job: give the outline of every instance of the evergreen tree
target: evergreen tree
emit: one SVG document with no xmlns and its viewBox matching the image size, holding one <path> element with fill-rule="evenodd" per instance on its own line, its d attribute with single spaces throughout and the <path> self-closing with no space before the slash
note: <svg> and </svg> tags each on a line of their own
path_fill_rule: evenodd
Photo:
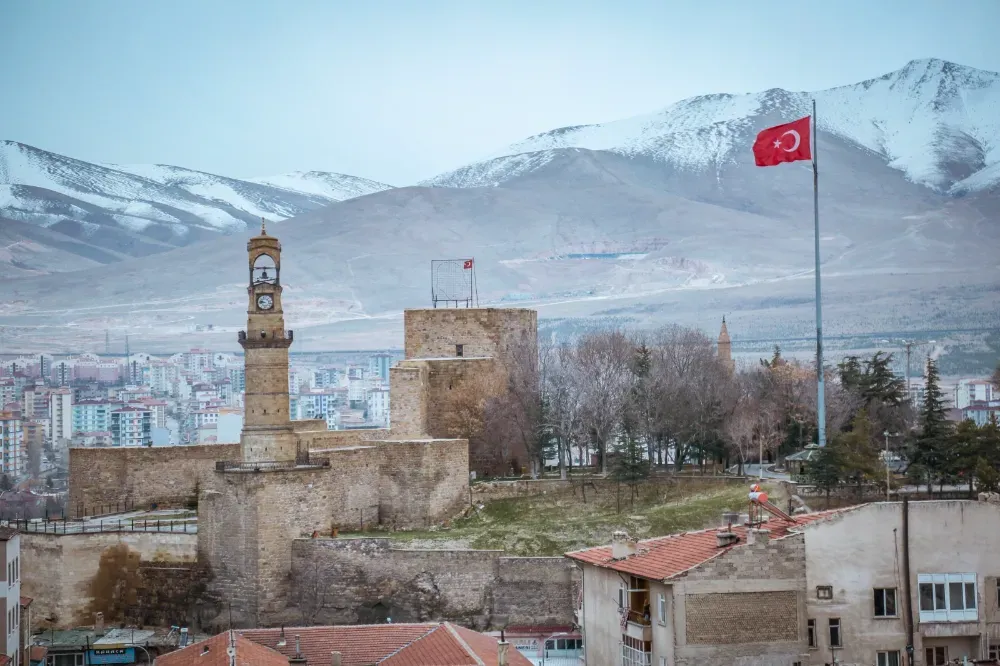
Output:
<svg viewBox="0 0 1000 666">
<path fill-rule="evenodd" d="M 951 444 L 952 424 L 947 420 L 943 394 L 939 384 L 939 375 L 935 361 L 929 358 L 927 363 L 925 395 L 919 414 L 919 430 L 911 446 L 910 463 L 915 472 L 912 476 L 920 479 L 927 484 L 929 494 L 935 479 L 943 484 L 948 472 L 949 461 L 952 457 Z"/>
<path fill-rule="evenodd" d="M 803 472 L 807 481 L 826 494 L 826 504 L 829 509 L 831 491 L 835 489 L 841 484 L 843 477 L 840 452 L 837 446 L 832 442 L 818 451 L 817 457 L 808 464 Z"/>
<path fill-rule="evenodd" d="M 617 440 L 614 447 L 615 456 L 611 468 L 611 477 L 617 481 L 619 485 L 624 483 L 630 487 L 630 503 L 634 505 L 638 484 L 649 476 L 649 463 L 643 457 L 644 445 L 627 429 Z M 619 491 L 618 511 L 620 512 L 620 489 Z"/>
<path fill-rule="evenodd" d="M 968 483 L 970 494 L 974 488 L 974 478 L 976 477 L 980 462 L 983 458 L 982 433 L 980 428 L 971 420 L 964 420 L 954 429 L 949 444 L 951 455 L 948 466 L 947 474 Z"/>
<path fill-rule="evenodd" d="M 843 481 L 854 485 L 860 497 L 866 484 L 884 479 L 884 468 L 879 459 L 878 453 L 873 445 L 872 427 L 866 412 L 862 410 L 854 418 L 849 432 L 837 434 L 831 444 L 837 451 L 841 471 L 840 475 Z"/>
</svg>

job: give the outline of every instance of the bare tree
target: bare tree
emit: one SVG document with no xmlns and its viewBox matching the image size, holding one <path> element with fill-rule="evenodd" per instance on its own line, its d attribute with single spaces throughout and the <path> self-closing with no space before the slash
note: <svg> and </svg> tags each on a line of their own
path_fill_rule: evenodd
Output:
<svg viewBox="0 0 1000 666">
<path fill-rule="evenodd" d="M 623 407 L 634 378 L 630 365 L 633 349 L 633 342 L 621 330 L 586 335 L 578 341 L 576 359 L 582 385 L 583 423 L 594 440 L 601 462 L 601 474 L 608 474 L 608 445 L 620 421 Z"/>
</svg>

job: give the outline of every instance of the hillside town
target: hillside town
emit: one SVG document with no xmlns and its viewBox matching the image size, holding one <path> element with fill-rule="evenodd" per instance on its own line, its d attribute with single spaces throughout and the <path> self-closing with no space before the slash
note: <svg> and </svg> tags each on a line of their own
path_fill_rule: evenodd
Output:
<svg viewBox="0 0 1000 666">
<path fill-rule="evenodd" d="M 0 92 L 0 428 L 0 666 L 1000 666 L 1000 40 L 1000 1 L 838 3 L 726 2 L 296 2 L 42 3 L 0 2 Z"/>
</svg>

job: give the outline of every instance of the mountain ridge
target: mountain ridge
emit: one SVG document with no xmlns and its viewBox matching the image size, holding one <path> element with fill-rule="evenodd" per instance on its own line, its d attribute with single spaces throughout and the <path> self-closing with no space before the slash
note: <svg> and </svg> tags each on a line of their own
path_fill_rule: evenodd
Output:
<svg viewBox="0 0 1000 666">
<path fill-rule="evenodd" d="M 597 124 L 562 127 L 528 137 L 479 160 L 424 181 L 425 185 L 458 187 L 495 186 L 548 161 L 547 151 L 568 148 L 615 151 L 625 155 L 643 155 L 692 171 L 709 172 L 714 166 L 733 162 L 736 155 L 748 152 L 754 131 L 811 113 L 811 99 L 816 98 L 819 133 L 832 132 L 882 156 L 890 167 L 904 172 L 912 181 L 933 189 L 954 194 L 990 189 L 1000 184 L 1000 74 L 930 58 L 911 61 L 898 70 L 856 83 L 813 92 L 795 92 L 774 88 L 755 93 L 716 93 L 686 98 L 652 113 Z"/>
</svg>

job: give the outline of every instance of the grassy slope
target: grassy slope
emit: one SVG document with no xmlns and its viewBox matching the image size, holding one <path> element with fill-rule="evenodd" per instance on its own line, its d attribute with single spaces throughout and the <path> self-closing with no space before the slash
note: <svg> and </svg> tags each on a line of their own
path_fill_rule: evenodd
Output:
<svg viewBox="0 0 1000 666">
<path fill-rule="evenodd" d="M 630 503 L 628 486 L 622 486 L 621 512 L 617 512 L 617 499 L 614 489 L 599 491 L 587 487 L 585 503 L 579 489 L 531 497 L 495 501 L 444 528 L 420 531 L 395 532 L 388 535 L 404 546 L 423 548 L 456 548 L 501 549 L 512 555 L 557 556 L 572 550 L 609 543 L 613 530 L 624 529 L 634 536 L 645 538 L 716 525 L 723 510 L 745 511 L 747 489 L 742 485 L 699 484 L 695 482 L 686 482 L 681 485 L 649 484 L 641 486 L 634 504 Z"/>
</svg>

